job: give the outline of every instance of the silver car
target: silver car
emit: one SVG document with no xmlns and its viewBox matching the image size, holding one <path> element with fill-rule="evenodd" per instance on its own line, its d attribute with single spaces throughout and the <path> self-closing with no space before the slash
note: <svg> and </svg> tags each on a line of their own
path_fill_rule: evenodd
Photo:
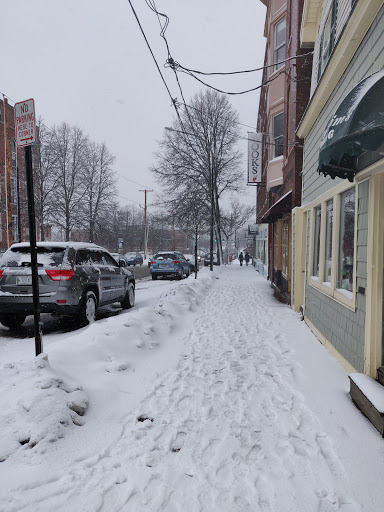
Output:
<svg viewBox="0 0 384 512">
<path fill-rule="evenodd" d="M 97 307 L 119 301 L 124 310 L 133 307 L 135 300 L 135 280 L 133 274 L 126 268 L 123 260 L 119 265 L 107 250 L 92 243 L 66 242 L 39 242 L 37 246 L 37 253 L 40 311 L 61 315 L 76 316 L 82 325 L 86 325 L 94 320 Z M 27 315 L 33 314 L 33 303 L 31 261 L 29 243 L 18 243 L 12 245 L 1 258 L 0 265 L 0 323 L 10 328 L 16 328 L 22 325 Z"/>
</svg>

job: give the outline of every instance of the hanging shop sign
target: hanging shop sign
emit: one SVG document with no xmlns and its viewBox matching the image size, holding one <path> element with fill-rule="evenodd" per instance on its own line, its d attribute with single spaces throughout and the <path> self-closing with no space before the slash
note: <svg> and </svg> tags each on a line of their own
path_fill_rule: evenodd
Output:
<svg viewBox="0 0 384 512">
<path fill-rule="evenodd" d="M 262 168 L 262 134 L 254 132 L 248 132 L 248 185 L 254 185 L 261 182 Z"/>
</svg>

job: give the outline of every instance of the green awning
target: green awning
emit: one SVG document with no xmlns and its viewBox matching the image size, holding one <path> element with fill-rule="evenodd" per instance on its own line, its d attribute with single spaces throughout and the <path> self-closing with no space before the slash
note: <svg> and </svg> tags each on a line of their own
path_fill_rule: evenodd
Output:
<svg viewBox="0 0 384 512">
<path fill-rule="evenodd" d="M 320 148 L 318 172 L 326 176 L 346 178 L 352 182 L 356 173 L 365 167 L 384 157 L 383 147 L 384 143 L 384 69 L 369 76 L 360 82 L 344 99 L 328 123 L 321 140 Z"/>
</svg>

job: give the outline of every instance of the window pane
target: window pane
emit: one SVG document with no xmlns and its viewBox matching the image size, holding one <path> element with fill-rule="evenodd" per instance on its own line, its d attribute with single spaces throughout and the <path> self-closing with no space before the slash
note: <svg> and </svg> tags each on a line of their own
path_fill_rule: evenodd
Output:
<svg viewBox="0 0 384 512">
<path fill-rule="evenodd" d="M 321 217 L 321 207 L 319 204 L 314 210 L 314 244 L 313 259 L 312 276 L 316 276 L 319 277 L 319 273 L 320 251 L 320 239 Z"/>
<path fill-rule="evenodd" d="M 284 140 L 283 136 L 284 126 L 284 113 L 281 113 L 273 118 L 273 140 L 274 144 L 273 157 L 283 156 L 283 144 Z"/>
<path fill-rule="evenodd" d="M 331 282 L 332 255 L 332 245 L 333 223 L 333 200 L 331 200 L 326 203 L 326 213 L 325 250 L 324 282 Z"/>
<path fill-rule="evenodd" d="M 282 62 L 285 58 L 285 45 L 276 50 L 275 55 L 276 56 L 275 61 L 276 63 L 280 63 L 281 64 L 277 64 L 276 69 L 277 69 L 283 66 Z"/>
<path fill-rule="evenodd" d="M 286 29 L 286 22 L 285 18 L 275 25 L 275 36 L 274 59 L 275 64 L 285 59 L 285 51 Z M 283 64 L 278 64 L 280 65 L 275 65 L 275 71 L 284 65 Z"/>
<path fill-rule="evenodd" d="M 344 289 L 353 292 L 353 272 L 354 250 L 354 237 L 355 215 L 355 189 L 353 188 L 345 192 L 341 196 L 340 228 L 339 249 L 338 276 L 338 288 Z"/>
<path fill-rule="evenodd" d="M 277 270 L 278 264 L 278 223 L 275 223 L 274 226 L 274 268 L 276 268 Z"/>
</svg>

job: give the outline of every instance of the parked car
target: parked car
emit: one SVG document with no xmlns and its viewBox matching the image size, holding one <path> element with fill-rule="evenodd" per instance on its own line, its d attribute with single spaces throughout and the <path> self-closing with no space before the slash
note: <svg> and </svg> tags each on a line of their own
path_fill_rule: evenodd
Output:
<svg viewBox="0 0 384 512">
<path fill-rule="evenodd" d="M 210 253 L 209 253 L 204 256 L 204 266 L 210 266 Z M 218 265 L 217 253 L 213 253 L 213 265 Z"/>
<path fill-rule="evenodd" d="M 134 266 L 139 265 L 143 265 L 143 256 L 138 252 L 129 252 L 124 255 L 128 263 L 128 265 L 132 265 Z"/>
<path fill-rule="evenodd" d="M 119 265 L 107 250 L 92 243 L 66 242 L 38 242 L 37 247 L 37 256 L 40 311 L 56 314 L 76 317 L 85 326 L 94 320 L 97 308 L 113 302 L 120 302 L 123 309 L 133 308 L 135 301 L 135 280 L 133 275 L 123 264 Z M 33 305 L 31 260 L 29 243 L 18 243 L 12 245 L 0 260 L 0 323 L 10 328 L 16 328 L 22 325 L 27 315 L 33 314 Z"/>
<path fill-rule="evenodd" d="M 120 266 L 129 266 L 127 261 L 125 257 L 125 256 L 122 255 L 118 253 L 111 253 L 111 254 L 116 261 Z M 124 263 L 120 265 L 120 262 L 123 261 Z"/>
<path fill-rule="evenodd" d="M 195 255 L 193 254 L 184 254 L 185 257 L 189 264 L 191 273 L 195 272 Z M 199 262 L 200 260 L 198 255 L 197 260 L 197 272 L 199 269 Z"/>
<path fill-rule="evenodd" d="M 190 266 L 183 254 L 173 251 L 164 251 L 156 254 L 150 262 L 150 271 L 152 276 L 152 280 L 156 280 L 158 277 L 165 276 L 175 276 L 179 279 L 190 276 Z"/>
</svg>

